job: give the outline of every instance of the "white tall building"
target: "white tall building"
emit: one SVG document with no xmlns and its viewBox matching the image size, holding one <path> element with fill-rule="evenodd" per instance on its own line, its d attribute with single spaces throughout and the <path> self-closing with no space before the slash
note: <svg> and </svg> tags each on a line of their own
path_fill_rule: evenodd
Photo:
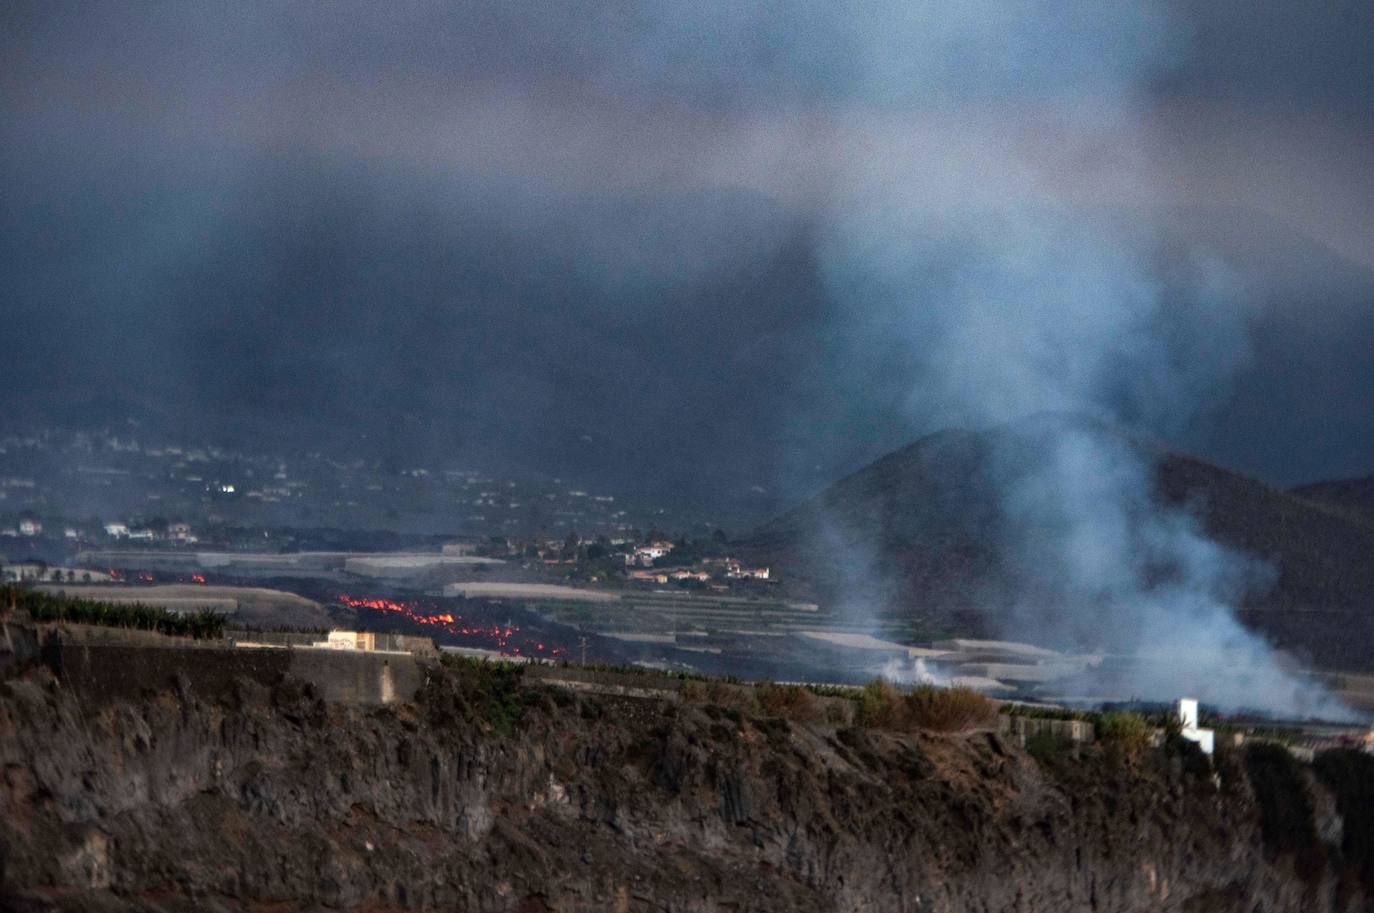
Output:
<svg viewBox="0 0 1374 913">
<path fill-rule="evenodd" d="M 1178 699 L 1176 706 L 1179 720 L 1181 724 L 1181 733 L 1182 737 L 1198 744 L 1204 754 L 1212 755 L 1214 751 L 1214 730 L 1199 728 L 1199 712 L 1197 699 Z"/>
</svg>

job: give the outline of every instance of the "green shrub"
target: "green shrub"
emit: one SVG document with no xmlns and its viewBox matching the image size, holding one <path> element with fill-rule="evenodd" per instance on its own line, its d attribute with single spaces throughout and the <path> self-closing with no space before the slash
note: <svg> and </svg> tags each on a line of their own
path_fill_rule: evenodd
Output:
<svg viewBox="0 0 1374 913">
<path fill-rule="evenodd" d="M 898 690 L 888 681 L 880 678 L 866 684 L 860 692 L 856 720 L 861 726 L 880 729 L 903 730 L 907 728 L 908 722 L 905 705 Z"/>
<path fill-rule="evenodd" d="M 1133 764 L 1145 751 L 1149 746 L 1151 735 L 1150 727 L 1145 718 L 1138 714 L 1130 712 L 1110 712 L 1102 715 L 1096 726 L 1097 737 L 1109 759 L 1129 764 Z"/>
<path fill-rule="evenodd" d="M 541 706 L 546 699 L 540 689 L 522 688 L 526 665 L 519 663 L 497 661 L 444 654 L 440 660 L 452 673 L 469 712 L 499 732 L 509 732 L 522 722 L 528 709 Z"/>
</svg>

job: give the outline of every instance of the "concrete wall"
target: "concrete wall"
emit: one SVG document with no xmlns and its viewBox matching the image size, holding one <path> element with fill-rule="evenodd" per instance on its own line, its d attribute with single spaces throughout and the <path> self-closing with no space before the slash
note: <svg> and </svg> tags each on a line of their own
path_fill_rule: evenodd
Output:
<svg viewBox="0 0 1374 913">
<path fill-rule="evenodd" d="M 412 654 L 400 652 L 369 652 L 320 649 L 290 649 L 290 674 L 315 684 L 327 701 L 362 704 L 383 704 L 412 700 L 424 681 L 425 673 Z"/>
<path fill-rule="evenodd" d="M 1040 734 L 1047 734 L 1074 743 L 1089 743 L 1095 739 L 1095 730 L 1092 723 L 1079 720 L 1058 720 L 1009 715 L 1000 715 L 998 719 L 998 733 L 1024 747 L 1030 737 Z"/>
<path fill-rule="evenodd" d="M 318 632 L 300 631 L 261 631 L 234 629 L 230 628 L 225 633 L 226 639 L 236 644 L 245 644 L 274 647 L 308 647 L 325 639 L 326 635 Z"/>
<path fill-rule="evenodd" d="M 44 645 L 43 656 L 60 680 L 87 700 L 99 703 L 120 699 L 136 699 L 146 692 L 174 686 L 180 680 L 188 683 L 192 692 L 208 699 L 220 699 L 232 693 L 239 678 L 270 686 L 285 674 L 313 684 L 327 701 L 373 705 L 412 700 L 425 679 L 424 667 L 413 654 L 402 652 L 372 652 L 301 648 L 239 648 L 190 642 L 154 644 L 113 640 L 81 642 L 55 635 Z"/>
<path fill-rule="evenodd" d="M 46 644 L 44 652 L 45 658 L 61 682 L 88 701 L 100 704 L 115 700 L 135 700 L 146 692 L 173 687 L 181 676 L 188 681 L 193 692 L 209 699 L 218 699 L 232 693 L 239 678 L 269 686 L 290 669 L 291 653 L 285 650 L 243 650 L 169 646 L 152 646 L 124 643 L 76 643 L 57 640 Z"/>
</svg>

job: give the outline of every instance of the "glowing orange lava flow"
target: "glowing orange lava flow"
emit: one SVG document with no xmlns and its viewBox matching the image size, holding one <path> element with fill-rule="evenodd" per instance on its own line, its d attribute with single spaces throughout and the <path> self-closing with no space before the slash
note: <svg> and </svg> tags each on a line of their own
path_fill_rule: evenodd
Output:
<svg viewBox="0 0 1374 913">
<path fill-rule="evenodd" d="M 363 608 L 397 614 L 416 624 L 437 627 L 457 639 L 466 637 L 492 642 L 502 654 L 517 656 L 522 654 L 521 646 L 510 643 L 520 631 L 520 626 L 480 625 L 463 624 L 462 616 L 447 612 L 424 612 L 414 603 L 389 600 L 384 598 L 353 597 L 348 595 L 339 595 L 339 601 L 352 608 Z M 543 643 L 525 639 L 526 648 L 533 647 L 533 652 L 553 656 L 565 653 L 564 647 L 549 648 Z"/>
</svg>

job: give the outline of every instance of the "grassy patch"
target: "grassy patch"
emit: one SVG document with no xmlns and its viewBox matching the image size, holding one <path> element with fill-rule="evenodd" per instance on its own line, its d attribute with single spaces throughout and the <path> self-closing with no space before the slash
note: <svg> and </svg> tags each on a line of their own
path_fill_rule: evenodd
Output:
<svg viewBox="0 0 1374 913">
<path fill-rule="evenodd" d="M 999 705 L 981 693 L 969 688 L 939 688 L 932 686 L 920 686 L 905 694 L 885 680 L 878 679 L 865 686 L 860 693 L 857 719 L 861 725 L 873 728 L 900 731 L 924 730 L 946 732 L 958 731 L 995 723 Z"/>
<path fill-rule="evenodd" d="M 1109 760 L 1133 765 L 1149 747 L 1151 736 L 1151 726 L 1143 716 L 1135 713 L 1114 711 L 1102 714 L 1096 724 L 1096 734 Z"/>
<path fill-rule="evenodd" d="M 856 721 L 863 727 L 894 730 L 904 730 L 909 728 L 909 721 L 901 693 L 895 686 L 883 679 L 876 679 L 867 685 L 860 691 Z"/>
<path fill-rule="evenodd" d="M 966 687 L 939 688 L 931 686 L 919 686 L 906 696 L 906 702 L 914 725 L 918 728 L 936 731 L 950 732 L 995 724 L 998 712 L 998 705 L 978 691 Z"/>
</svg>

